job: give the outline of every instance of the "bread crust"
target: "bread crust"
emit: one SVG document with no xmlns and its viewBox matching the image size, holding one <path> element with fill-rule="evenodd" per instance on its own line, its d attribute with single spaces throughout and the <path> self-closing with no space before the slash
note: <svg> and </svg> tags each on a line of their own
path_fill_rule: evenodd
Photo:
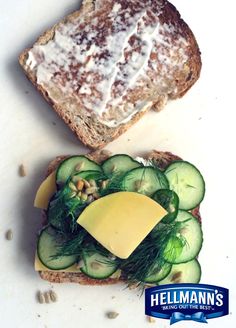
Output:
<svg viewBox="0 0 236 328">
<path fill-rule="evenodd" d="M 38 84 L 34 72 L 27 67 L 26 63 L 28 56 L 28 52 L 33 48 L 28 48 L 21 53 L 19 57 L 19 62 L 28 78 L 51 106 L 52 106 L 57 113 L 84 144 L 92 149 L 101 149 L 107 144 L 121 135 L 143 116 L 149 108 L 144 109 L 136 113 L 128 122 L 115 127 L 109 127 L 92 117 L 88 118 L 87 113 L 82 106 L 76 109 L 76 115 L 79 121 L 75 120 L 73 112 L 70 109 L 70 105 L 65 103 L 61 104 L 54 101 L 45 88 Z M 163 12 L 159 16 L 162 24 L 171 22 L 179 28 L 182 37 L 186 39 L 188 43 L 187 52 L 188 60 L 186 63 L 186 71 L 189 73 L 178 73 L 172 78 L 176 83 L 177 92 L 169 94 L 161 94 L 157 95 L 152 107 L 156 111 L 160 111 L 164 106 L 168 99 L 175 99 L 183 96 L 191 87 L 195 83 L 199 77 L 201 69 L 201 61 L 199 48 L 195 38 L 192 32 L 186 23 L 181 19 L 180 15 L 174 6 L 167 1 L 163 0 Z M 106 6 L 107 1 L 84 1 L 81 9 L 68 16 L 41 35 L 35 44 L 42 45 L 53 39 L 55 31 L 60 24 L 82 16 L 92 12 L 96 6 Z M 134 100 L 136 96 L 130 92 L 129 97 Z M 173 42 L 175 42 L 175 36 L 173 36 Z"/>
<path fill-rule="evenodd" d="M 85 285 L 107 285 L 121 283 L 125 283 L 126 281 L 122 275 L 118 278 L 97 279 L 93 279 L 88 277 L 82 273 L 78 272 L 68 273 L 70 272 L 44 271 L 39 271 L 39 276 L 43 279 L 53 283 L 77 283 Z M 170 152 L 166 152 L 154 150 L 143 156 L 143 157 L 156 163 L 159 167 L 164 169 L 166 167 L 173 161 L 182 159 L 179 156 L 175 155 Z M 88 153 L 86 156 L 95 162 L 100 163 L 110 157 L 111 153 L 105 150 Z M 67 156 L 59 156 L 50 162 L 46 174 L 46 177 L 56 169 L 60 162 L 64 160 Z M 201 223 L 201 218 L 199 210 L 199 207 L 198 207 L 191 211 L 199 220 Z M 45 212 L 43 212 L 43 224 L 46 225 L 45 218 Z"/>
</svg>

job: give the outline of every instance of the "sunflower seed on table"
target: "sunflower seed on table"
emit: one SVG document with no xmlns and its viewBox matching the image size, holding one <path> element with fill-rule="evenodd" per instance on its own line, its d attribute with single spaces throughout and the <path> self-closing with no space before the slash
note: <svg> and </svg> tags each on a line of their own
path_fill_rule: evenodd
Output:
<svg viewBox="0 0 236 328">
<path fill-rule="evenodd" d="M 57 302 L 58 301 L 58 297 L 55 291 L 52 290 L 48 293 L 50 294 L 50 298 L 52 302 Z"/>
<path fill-rule="evenodd" d="M 13 239 L 13 233 L 11 229 L 9 229 L 8 231 L 7 229 L 6 235 L 6 239 L 9 240 L 9 241 Z"/>
<path fill-rule="evenodd" d="M 50 303 L 50 293 L 48 292 L 44 292 L 44 296 L 45 300 L 46 303 Z"/>
<path fill-rule="evenodd" d="M 40 304 L 41 304 L 45 303 L 45 299 L 44 295 L 40 290 L 37 295 L 38 300 Z"/>
<path fill-rule="evenodd" d="M 147 320 L 151 323 L 155 323 L 156 321 L 153 317 L 149 316 L 147 316 Z"/>
<path fill-rule="evenodd" d="M 107 313 L 107 317 L 110 319 L 113 319 L 118 318 L 116 317 L 120 314 L 114 311 L 111 311 Z"/>
<path fill-rule="evenodd" d="M 25 164 L 20 164 L 19 169 L 19 174 L 21 177 L 25 177 L 26 175 L 26 169 L 24 165 Z"/>
</svg>

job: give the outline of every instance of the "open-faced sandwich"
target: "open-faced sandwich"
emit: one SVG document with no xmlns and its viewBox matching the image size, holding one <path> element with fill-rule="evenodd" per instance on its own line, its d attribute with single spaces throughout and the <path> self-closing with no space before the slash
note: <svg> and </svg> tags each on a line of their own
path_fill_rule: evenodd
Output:
<svg viewBox="0 0 236 328">
<path fill-rule="evenodd" d="M 64 156 L 56 158 L 48 167 L 47 177 L 38 189 L 35 200 L 35 206 L 42 209 L 44 214 L 44 225 L 38 236 L 37 251 L 35 262 L 35 269 L 40 272 L 41 277 L 52 282 L 77 282 L 83 284 L 109 284 L 121 281 L 131 284 L 159 284 L 187 282 L 195 283 L 199 282 L 201 275 L 201 269 L 197 257 L 201 248 L 203 240 L 199 210 L 199 205 L 204 198 L 205 184 L 202 176 L 198 169 L 193 165 L 168 152 L 153 151 L 144 157 L 133 158 L 124 154 L 109 155 L 106 151 L 96 152 L 83 156 Z"/>
</svg>

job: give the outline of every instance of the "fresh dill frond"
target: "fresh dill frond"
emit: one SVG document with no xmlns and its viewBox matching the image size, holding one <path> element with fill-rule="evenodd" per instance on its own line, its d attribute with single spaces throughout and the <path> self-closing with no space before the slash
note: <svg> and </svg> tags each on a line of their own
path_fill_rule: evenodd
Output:
<svg viewBox="0 0 236 328">
<path fill-rule="evenodd" d="M 53 258 L 58 258 L 62 256 L 67 256 L 76 255 L 80 256 L 84 248 L 85 243 L 88 236 L 88 234 L 86 230 L 82 229 L 75 235 L 67 235 L 67 239 L 66 237 L 63 241 L 58 241 L 57 251 L 56 252 L 54 256 L 53 254 Z"/>
<path fill-rule="evenodd" d="M 72 198 L 71 195 L 71 190 L 69 187 L 69 179 L 64 186 L 58 191 L 56 193 L 51 200 L 47 212 L 47 216 L 48 222 L 61 231 L 68 232 L 68 233 L 75 232 L 78 228 L 77 219 L 80 214 L 86 206 L 86 204 L 81 202 L 81 200 L 76 197 Z"/>
<path fill-rule="evenodd" d="M 130 283 L 137 283 L 144 282 L 146 277 L 153 273 L 154 269 L 156 271 L 160 270 L 162 266 L 166 263 L 165 256 L 165 252 L 167 252 L 167 247 L 169 247 L 168 251 L 174 252 L 175 245 L 170 243 L 173 238 L 177 238 L 176 236 L 180 228 L 181 222 L 174 222 L 176 223 L 166 224 L 159 223 L 154 229 L 133 252 L 128 259 L 124 260 L 120 263 L 120 268 L 124 273 L 129 284 Z M 175 254 L 176 257 L 179 254 Z"/>
</svg>

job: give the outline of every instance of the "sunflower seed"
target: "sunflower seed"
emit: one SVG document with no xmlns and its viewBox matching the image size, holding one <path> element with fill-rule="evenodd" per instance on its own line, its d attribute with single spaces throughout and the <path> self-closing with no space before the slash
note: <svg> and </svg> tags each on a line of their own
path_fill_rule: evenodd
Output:
<svg viewBox="0 0 236 328">
<path fill-rule="evenodd" d="M 55 291 L 51 290 L 50 293 L 50 298 L 52 302 L 57 302 L 58 301 L 58 297 Z"/>
<path fill-rule="evenodd" d="M 93 199 L 96 199 L 100 198 L 100 195 L 96 192 L 91 195 L 95 198 Z"/>
<path fill-rule="evenodd" d="M 91 187 L 97 187 L 96 181 L 92 179 L 91 179 L 88 181 Z"/>
<path fill-rule="evenodd" d="M 88 188 L 90 187 L 90 183 L 86 180 L 82 180 L 84 181 L 84 185 L 87 189 Z"/>
<path fill-rule="evenodd" d="M 19 174 L 21 177 L 25 177 L 26 175 L 26 169 L 24 165 L 25 164 L 21 164 L 19 167 Z"/>
<path fill-rule="evenodd" d="M 6 236 L 7 241 L 8 240 L 12 240 L 13 238 L 13 233 L 11 229 L 9 229 L 8 231 L 7 229 Z"/>
<path fill-rule="evenodd" d="M 91 268 L 95 270 L 99 269 L 100 267 L 101 269 L 102 264 L 98 262 L 92 262 L 91 264 Z"/>
<path fill-rule="evenodd" d="M 75 168 L 75 172 L 76 170 L 77 172 L 82 170 L 84 166 L 84 163 L 83 162 L 79 163 Z"/>
<path fill-rule="evenodd" d="M 153 317 L 149 316 L 147 316 L 148 321 L 151 323 L 155 323 L 155 319 Z"/>
<path fill-rule="evenodd" d="M 113 319 L 118 318 L 116 317 L 120 314 L 114 311 L 111 311 L 107 313 L 107 317 L 110 319 Z"/>
<path fill-rule="evenodd" d="M 84 187 L 84 181 L 82 180 L 78 180 L 77 184 L 77 188 L 80 192 Z"/>
<path fill-rule="evenodd" d="M 85 189 L 85 193 L 88 195 L 95 193 L 97 189 L 96 187 L 89 187 Z"/>
<path fill-rule="evenodd" d="M 103 180 L 101 183 L 101 188 L 104 189 L 106 188 L 109 182 L 109 180 Z"/>
<path fill-rule="evenodd" d="M 73 191 L 77 191 L 77 189 L 74 183 L 72 182 L 69 183 L 69 188 Z"/>
<path fill-rule="evenodd" d="M 112 165 L 110 171 L 111 173 L 115 171 L 116 170 L 116 166 L 114 165 Z"/>
<path fill-rule="evenodd" d="M 37 295 L 38 300 L 40 304 L 41 304 L 45 303 L 45 299 L 43 294 L 40 290 Z"/>
<path fill-rule="evenodd" d="M 84 193 L 82 193 L 81 196 L 81 200 L 86 201 L 88 197 L 88 195 Z"/>
<path fill-rule="evenodd" d="M 44 295 L 45 301 L 46 303 L 50 303 L 50 293 L 49 292 L 45 292 Z"/>
<path fill-rule="evenodd" d="M 101 151 L 101 153 L 102 155 L 107 156 L 111 156 L 112 154 L 112 152 L 108 150 L 104 149 Z"/>
</svg>

